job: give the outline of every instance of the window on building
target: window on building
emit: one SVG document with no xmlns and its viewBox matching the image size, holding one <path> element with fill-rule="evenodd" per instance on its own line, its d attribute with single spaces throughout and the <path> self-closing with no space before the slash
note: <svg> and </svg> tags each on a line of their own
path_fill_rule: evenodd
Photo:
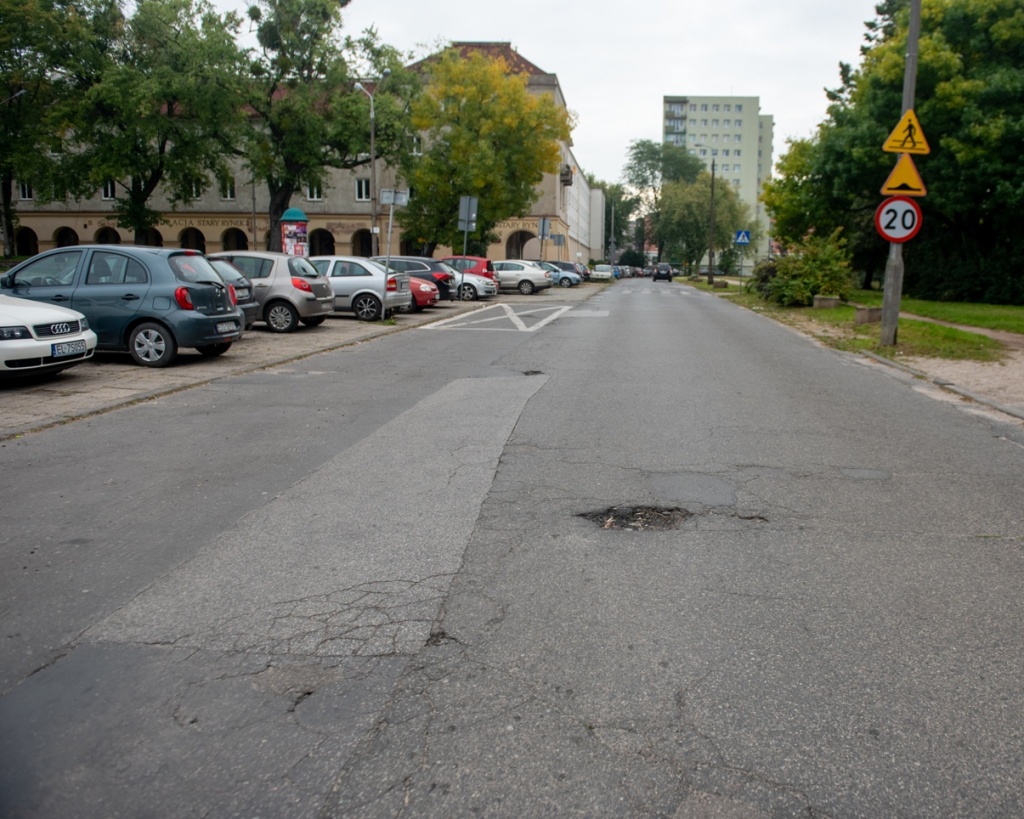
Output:
<svg viewBox="0 0 1024 819">
<path fill-rule="evenodd" d="M 712 122 L 712 127 L 716 127 L 715 128 L 719 127 L 719 120 L 717 119 L 713 119 Z"/>
<path fill-rule="evenodd" d="M 699 149 L 699 154 L 702 158 L 707 156 L 707 149 L 703 147 Z"/>
<path fill-rule="evenodd" d="M 739 149 L 734 149 L 732 154 L 736 157 L 740 157 L 741 155 L 741 150 Z"/>
<path fill-rule="evenodd" d="M 103 185 L 101 195 L 101 199 L 104 201 L 113 201 L 116 197 L 116 186 L 114 180 L 107 180 Z"/>
<path fill-rule="evenodd" d="M 711 148 L 711 154 L 714 158 L 718 156 L 718 149 L 713 148 L 712 150 Z"/>
<path fill-rule="evenodd" d="M 741 180 L 737 178 L 732 180 L 733 185 L 736 189 L 741 187 Z"/>
<path fill-rule="evenodd" d="M 730 150 L 728 149 L 723 149 L 723 156 L 724 156 L 728 157 L 730 154 Z"/>
<path fill-rule="evenodd" d="M 735 127 L 737 128 L 741 128 L 742 126 L 742 120 L 738 119 L 736 120 L 735 121 Z"/>
<path fill-rule="evenodd" d="M 723 108 L 724 112 L 730 112 L 731 108 L 731 104 L 724 104 Z"/>
<path fill-rule="evenodd" d="M 721 169 L 722 173 L 729 172 L 730 168 L 729 164 L 727 163 L 726 163 L 721 165 Z"/>
<path fill-rule="evenodd" d="M 692 112 L 696 112 L 697 110 L 697 104 L 693 104 L 691 103 L 688 109 Z"/>
<path fill-rule="evenodd" d="M 316 183 L 310 183 L 306 185 L 306 199 L 309 201 L 322 201 L 322 190 L 320 184 Z"/>
<path fill-rule="evenodd" d="M 411 138 L 411 154 L 414 156 L 422 156 L 422 138 L 418 135 L 413 135 Z"/>
<path fill-rule="evenodd" d="M 742 141 L 742 135 L 740 134 L 735 134 L 734 137 L 734 142 L 738 142 L 737 143 Z"/>
<path fill-rule="evenodd" d="M 714 112 L 718 112 L 719 110 L 719 104 L 713 104 L 712 107 L 712 111 Z"/>
<path fill-rule="evenodd" d="M 697 119 L 693 118 L 689 120 L 689 125 L 694 128 L 697 127 Z"/>
<path fill-rule="evenodd" d="M 696 142 L 696 134 L 691 133 L 689 136 L 689 140 L 692 142 Z"/>
<path fill-rule="evenodd" d="M 701 111 L 703 112 L 707 112 L 708 110 L 708 104 L 704 103 L 706 104 L 701 104 Z"/>
<path fill-rule="evenodd" d="M 731 127 L 731 120 L 727 119 L 723 119 L 723 127 L 727 127 L 725 128 Z"/>
<path fill-rule="evenodd" d="M 191 185 L 191 194 L 194 199 L 198 199 L 202 194 L 202 190 L 201 185 L 199 181 L 193 181 Z"/>
<path fill-rule="evenodd" d="M 718 140 L 718 134 L 712 134 L 711 137 L 711 141 L 713 142 L 717 142 Z"/>
<path fill-rule="evenodd" d="M 235 200 L 236 196 L 235 180 L 234 177 L 226 177 L 220 180 L 220 197 L 222 200 L 231 201 Z"/>
<path fill-rule="evenodd" d="M 31 183 L 23 181 L 19 183 L 19 198 L 23 201 L 31 201 L 34 197 Z"/>
<path fill-rule="evenodd" d="M 736 104 L 735 106 L 735 110 L 737 113 L 742 112 L 743 109 L 742 104 Z"/>
<path fill-rule="evenodd" d="M 356 181 L 356 201 L 370 201 L 370 180 L 367 178 L 358 178 Z"/>
</svg>

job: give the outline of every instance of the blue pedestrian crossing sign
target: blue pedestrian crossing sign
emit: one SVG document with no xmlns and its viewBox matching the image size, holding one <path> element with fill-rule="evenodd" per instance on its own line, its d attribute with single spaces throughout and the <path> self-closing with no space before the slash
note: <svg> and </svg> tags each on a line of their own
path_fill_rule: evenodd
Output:
<svg viewBox="0 0 1024 819">
<path fill-rule="evenodd" d="M 740 245 L 749 245 L 751 241 L 750 230 L 737 230 L 735 237 L 735 244 Z"/>
</svg>

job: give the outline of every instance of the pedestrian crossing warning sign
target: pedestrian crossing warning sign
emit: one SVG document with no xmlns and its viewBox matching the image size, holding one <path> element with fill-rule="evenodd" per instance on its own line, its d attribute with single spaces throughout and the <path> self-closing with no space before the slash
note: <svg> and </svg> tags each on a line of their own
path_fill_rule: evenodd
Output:
<svg viewBox="0 0 1024 819">
<path fill-rule="evenodd" d="M 913 109 L 908 109 L 883 145 L 883 150 L 887 152 L 916 154 L 925 155 L 930 153 L 930 149 L 922 131 Z"/>
<path fill-rule="evenodd" d="M 924 197 L 927 193 L 926 188 L 910 155 L 903 152 L 899 158 L 894 168 L 881 189 L 881 194 L 889 196 L 900 195 L 914 197 Z"/>
</svg>

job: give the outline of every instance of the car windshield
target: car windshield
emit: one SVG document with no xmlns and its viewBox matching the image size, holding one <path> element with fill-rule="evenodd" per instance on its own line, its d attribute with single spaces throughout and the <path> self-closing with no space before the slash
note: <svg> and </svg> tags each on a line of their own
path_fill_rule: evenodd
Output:
<svg viewBox="0 0 1024 819">
<path fill-rule="evenodd" d="M 309 278 L 319 278 L 322 274 L 305 257 L 290 257 L 288 261 L 289 272 L 293 275 Z"/>
<path fill-rule="evenodd" d="M 213 282 L 219 282 L 223 281 L 219 275 L 204 256 L 191 253 L 183 253 L 170 256 L 167 262 L 179 280 L 192 283 Z"/>
</svg>

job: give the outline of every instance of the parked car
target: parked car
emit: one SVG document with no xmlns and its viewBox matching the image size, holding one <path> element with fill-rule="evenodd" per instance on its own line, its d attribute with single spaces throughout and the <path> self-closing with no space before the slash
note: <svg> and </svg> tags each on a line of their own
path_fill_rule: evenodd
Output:
<svg viewBox="0 0 1024 819">
<path fill-rule="evenodd" d="M 223 281 L 204 256 L 192 250 L 112 245 L 86 245 L 53 249 L 29 258 L 0 278 L 0 286 L 12 296 L 64 306 L 84 314 L 97 338 L 97 350 L 129 351 L 136 363 L 151 367 L 165 367 L 173 362 L 180 347 L 192 347 L 208 357 L 223 354 L 242 334 L 244 317 L 236 305 L 232 286 Z"/>
<path fill-rule="evenodd" d="M 433 282 L 438 288 L 441 301 L 452 300 L 456 297 L 455 269 L 449 266 L 442 261 L 429 257 L 407 256 L 396 256 L 386 257 L 381 256 L 373 258 L 382 264 L 386 262 L 392 269 L 401 271 L 413 276 Z"/>
<path fill-rule="evenodd" d="M 671 282 L 673 278 L 673 272 L 670 264 L 666 263 L 658 263 L 655 267 L 652 276 L 652 281 L 656 281 L 663 280 Z"/>
<path fill-rule="evenodd" d="M 582 277 L 576 272 L 573 264 L 568 262 L 560 262 L 536 261 L 537 264 L 550 272 L 553 284 L 562 287 L 569 287 L 578 285 L 582 283 Z"/>
<path fill-rule="evenodd" d="M 97 336 L 89 327 L 87 318 L 82 313 L 58 305 L 38 303 L 6 295 L 0 295 L 0 377 L 9 378 L 55 374 L 92 357 L 97 344 Z"/>
<path fill-rule="evenodd" d="M 243 312 L 245 330 L 251 330 L 258 316 L 259 306 L 252 283 L 240 269 L 225 259 L 209 258 L 211 265 L 226 283 L 231 285 L 234 289 L 237 307 Z"/>
<path fill-rule="evenodd" d="M 210 258 L 226 259 L 242 270 L 252 282 L 259 308 L 258 319 L 264 322 L 272 332 L 290 332 L 295 330 L 300 322 L 308 326 L 318 326 L 334 308 L 334 293 L 329 283 L 306 258 L 277 252 L 241 250 L 210 254 Z"/>
<path fill-rule="evenodd" d="M 532 262 L 523 260 L 504 260 L 493 262 L 495 272 L 500 290 L 516 290 L 524 295 L 529 295 L 538 291 L 552 286 L 551 274 Z"/>
<path fill-rule="evenodd" d="M 496 282 L 492 279 L 465 271 L 456 271 L 456 284 L 458 296 L 462 301 L 473 301 L 498 295 L 498 287 Z"/>
<path fill-rule="evenodd" d="M 418 312 L 428 307 L 435 306 L 439 300 L 439 292 L 437 287 L 431 282 L 410 275 L 409 282 L 410 288 L 413 298 L 408 308 L 409 312 Z"/>
<path fill-rule="evenodd" d="M 327 277 L 334 295 L 334 310 L 338 312 L 353 312 L 360 320 L 375 321 L 409 307 L 412 298 L 409 275 L 395 270 L 386 270 L 383 265 L 366 258 L 346 256 L 316 256 L 309 259 L 312 264 L 321 274 Z"/>
<path fill-rule="evenodd" d="M 453 268 L 460 271 L 471 273 L 495 280 L 493 265 L 489 259 L 483 257 L 462 255 L 464 256 L 450 256 L 442 258 L 441 261 Z"/>
<path fill-rule="evenodd" d="M 589 282 L 591 277 L 591 272 L 590 268 L 586 265 L 582 263 L 576 263 L 575 267 L 577 271 L 582 278 L 584 282 Z"/>
<path fill-rule="evenodd" d="M 591 273 L 591 280 L 596 281 L 605 281 L 613 279 L 614 277 L 613 267 L 608 264 L 596 264 Z"/>
</svg>

